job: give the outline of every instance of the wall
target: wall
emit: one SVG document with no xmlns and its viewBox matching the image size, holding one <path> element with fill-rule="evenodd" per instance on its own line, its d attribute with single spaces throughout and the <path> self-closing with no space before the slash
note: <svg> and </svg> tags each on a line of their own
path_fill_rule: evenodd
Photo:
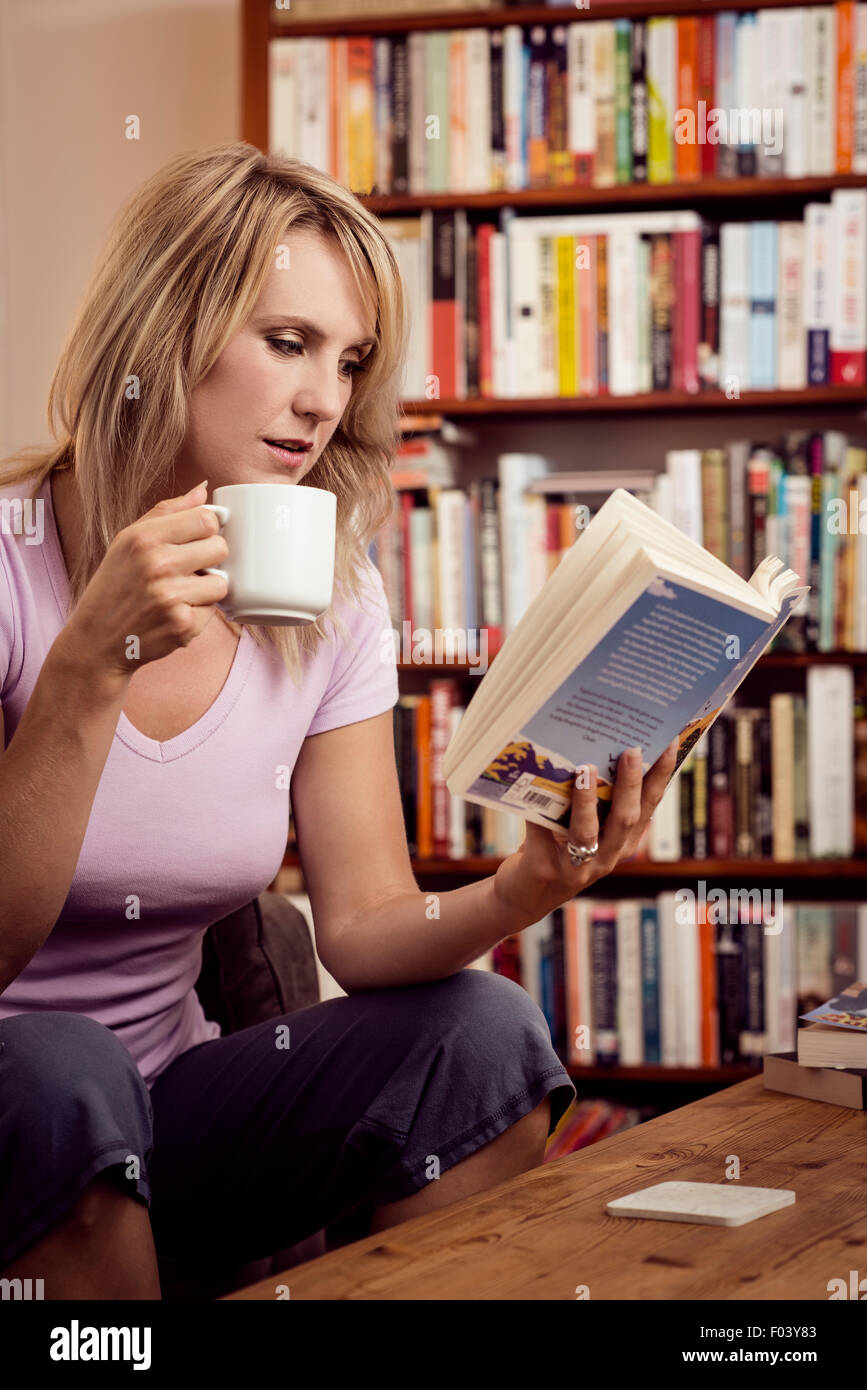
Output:
<svg viewBox="0 0 867 1390">
<path fill-rule="evenodd" d="M 48 388 L 62 342 L 113 218 L 124 201 L 154 171 L 182 150 L 237 139 L 240 131 L 240 0 L 0 0 L 0 451 L 50 441 L 46 410 Z M 140 117 L 141 139 L 126 140 L 124 122 L 130 113 Z"/>
</svg>

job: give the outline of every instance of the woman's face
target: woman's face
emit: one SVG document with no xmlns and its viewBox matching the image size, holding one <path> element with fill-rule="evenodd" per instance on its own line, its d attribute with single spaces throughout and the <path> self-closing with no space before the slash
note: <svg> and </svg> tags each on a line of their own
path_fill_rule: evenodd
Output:
<svg viewBox="0 0 867 1390">
<path fill-rule="evenodd" d="M 190 396 L 188 430 L 175 467 L 177 496 L 207 477 L 210 493 L 218 486 L 236 483 L 298 482 L 313 466 L 333 434 L 350 399 L 355 364 L 369 354 L 375 333 L 370 307 L 360 296 L 340 244 L 307 229 L 287 234 L 252 313 Z M 309 451 L 285 457 L 271 445 L 280 440 L 312 442 Z"/>
</svg>

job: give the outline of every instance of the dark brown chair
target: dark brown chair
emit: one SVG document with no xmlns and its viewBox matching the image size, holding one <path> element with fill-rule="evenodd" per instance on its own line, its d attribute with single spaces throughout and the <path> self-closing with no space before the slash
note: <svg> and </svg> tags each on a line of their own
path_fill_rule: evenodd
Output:
<svg viewBox="0 0 867 1390">
<path fill-rule="evenodd" d="M 315 955 L 307 922 L 302 913 L 281 894 L 265 890 L 255 900 L 210 927 L 203 940 L 202 968 L 195 986 L 207 1017 L 219 1023 L 225 1035 L 281 1014 L 297 1011 L 320 1001 Z M 298 1244 L 240 1268 L 215 1271 L 210 1261 L 207 1275 L 197 1270 L 193 1256 L 187 1269 L 162 1256 L 159 1261 L 163 1298 L 170 1301 L 204 1300 L 217 1298 L 272 1275 L 276 1276 L 293 1266 L 327 1251 L 325 1230 L 315 1233 Z"/>
</svg>

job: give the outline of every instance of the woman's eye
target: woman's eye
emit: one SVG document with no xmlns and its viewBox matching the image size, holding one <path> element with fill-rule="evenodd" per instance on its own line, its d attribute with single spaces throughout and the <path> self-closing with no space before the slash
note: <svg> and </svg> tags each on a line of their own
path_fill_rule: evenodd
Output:
<svg viewBox="0 0 867 1390">
<path fill-rule="evenodd" d="M 276 338 L 268 338 L 268 342 L 285 355 L 293 355 L 304 352 L 303 344 L 295 340 L 288 340 Z M 351 360 L 341 364 L 344 374 L 348 379 L 356 373 L 366 370 L 364 363 Z"/>
</svg>

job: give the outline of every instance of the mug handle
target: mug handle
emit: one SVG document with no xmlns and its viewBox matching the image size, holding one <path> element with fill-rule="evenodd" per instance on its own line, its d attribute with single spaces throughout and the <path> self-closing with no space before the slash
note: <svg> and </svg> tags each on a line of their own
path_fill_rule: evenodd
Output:
<svg viewBox="0 0 867 1390">
<path fill-rule="evenodd" d="M 206 503 L 201 505 L 205 508 L 214 512 L 218 517 L 221 527 L 228 521 L 229 515 L 229 509 L 223 505 Z M 229 584 L 229 575 L 223 570 L 218 567 L 206 567 L 202 572 L 208 574 L 214 574 L 224 578 Z"/>
</svg>

